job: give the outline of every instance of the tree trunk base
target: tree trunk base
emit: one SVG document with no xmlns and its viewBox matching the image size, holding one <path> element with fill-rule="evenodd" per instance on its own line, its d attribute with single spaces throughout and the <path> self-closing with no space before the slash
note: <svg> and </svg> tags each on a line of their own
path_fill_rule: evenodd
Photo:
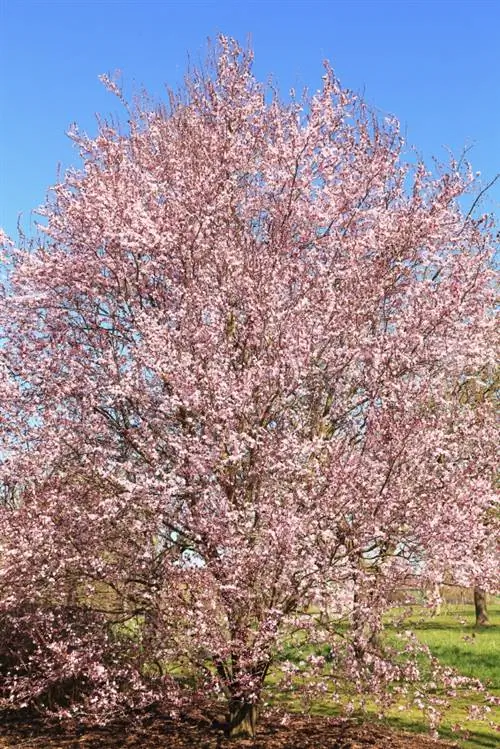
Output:
<svg viewBox="0 0 500 749">
<path fill-rule="evenodd" d="M 476 618 L 475 627 L 488 626 L 489 622 L 487 610 L 487 599 L 485 591 L 482 590 L 476 587 L 474 590 L 474 596 L 475 612 Z"/>
<path fill-rule="evenodd" d="M 258 715 L 258 706 L 253 703 L 249 703 L 241 701 L 234 701 L 230 706 L 230 710 L 227 734 L 229 738 L 255 738 L 256 726 Z"/>
</svg>

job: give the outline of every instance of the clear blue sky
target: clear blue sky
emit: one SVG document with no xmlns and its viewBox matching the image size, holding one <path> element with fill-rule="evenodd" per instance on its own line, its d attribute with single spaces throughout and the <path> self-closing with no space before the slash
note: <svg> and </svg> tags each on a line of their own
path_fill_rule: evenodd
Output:
<svg viewBox="0 0 500 749">
<path fill-rule="evenodd" d="M 328 57 L 343 85 L 364 93 L 366 99 L 383 113 L 396 114 L 408 139 L 428 160 L 433 155 L 445 160 L 444 145 L 459 154 L 464 146 L 475 144 L 469 157 L 485 184 L 500 168 L 500 0 L 367 0 L 363 1 L 309 0 L 197 0 L 0 0 L 0 171 L 0 225 L 15 237 L 18 214 L 23 213 L 22 225 L 29 232 L 31 210 L 42 203 L 48 187 L 56 182 L 58 163 L 64 167 L 78 163 L 77 155 L 64 133 L 74 121 L 88 132 L 95 133 L 95 113 L 117 113 L 117 102 L 99 83 L 97 75 L 121 68 L 126 92 L 143 85 L 154 95 L 162 95 L 164 82 L 176 86 L 181 80 L 189 55 L 196 62 L 204 58 L 207 38 L 222 32 L 244 41 L 250 36 L 256 57 L 255 72 L 260 79 L 272 74 L 282 90 L 305 85 L 314 91 L 319 85 L 322 73 L 321 60 Z M 500 184 L 495 185 L 484 206 L 500 215 Z"/>
</svg>

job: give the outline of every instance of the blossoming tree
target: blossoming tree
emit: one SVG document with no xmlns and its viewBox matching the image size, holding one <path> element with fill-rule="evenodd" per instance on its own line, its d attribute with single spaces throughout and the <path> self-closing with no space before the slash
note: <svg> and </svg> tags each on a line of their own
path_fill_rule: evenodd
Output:
<svg viewBox="0 0 500 749">
<path fill-rule="evenodd" d="M 458 163 L 431 176 L 422 164 L 405 165 L 396 122 L 379 122 L 357 97 L 341 88 L 327 65 L 321 90 L 306 101 L 283 102 L 253 79 L 250 54 L 223 37 L 208 73 L 192 72 L 182 93 L 157 108 L 146 101 L 131 107 L 126 131 L 103 122 L 95 139 L 73 131 L 84 164 L 54 187 L 45 210 L 44 238 L 21 250 L 4 241 L 8 272 L 0 311 L 2 372 L 1 403 L 4 501 L 0 510 L 0 614 L 6 635 L 0 649 L 3 704 L 57 706 L 60 713 L 103 719 L 119 710 L 159 702 L 179 710 L 186 695 L 211 691 L 226 700 L 231 734 L 253 733 L 265 678 L 292 627 L 331 645 L 330 663 L 313 656 L 307 663 L 320 680 L 345 668 L 355 684 L 383 688 L 389 678 L 405 684 L 418 677 L 415 665 L 395 665 L 377 637 L 393 591 L 417 574 L 438 581 L 444 570 L 464 585 L 480 576 L 485 589 L 494 585 L 495 558 L 491 525 L 483 522 L 493 503 L 494 442 L 491 402 L 469 406 L 449 386 L 493 364 L 492 228 L 487 218 L 465 217 L 457 203 L 472 179 Z M 335 636 L 335 624 L 343 618 L 350 621 L 349 635 Z"/>
</svg>

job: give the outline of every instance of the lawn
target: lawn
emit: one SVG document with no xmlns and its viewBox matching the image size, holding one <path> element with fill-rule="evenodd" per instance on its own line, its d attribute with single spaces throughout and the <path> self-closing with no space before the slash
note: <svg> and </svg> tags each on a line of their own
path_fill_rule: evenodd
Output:
<svg viewBox="0 0 500 749">
<path fill-rule="evenodd" d="M 500 605 L 498 601 L 489 605 L 490 626 L 478 629 L 474 628 L 474 614 L 472 605 L 446 605 L 439 616 L 431 617 L 422 617 L 421 612 L 415 614 L 414 625 L 419 638 L 444 665 L 451 666 L 463 675 L 480 679 L 487 687 L 489 692 L 500 699 Z M 497 730 L 483 721 L 466 721 L 469 705 L 479 702 L 466 694 L 454 699 L 452 705 L 440 729 L 440 736 L 458 741 L 466 749 L 494 749 L 499 746 L 500 707 L 493 707 L 489 717 L 492 723 L 497 723 Z M 389 718 L 390 725 L 408 730 L 423 730 L 424 726 L 416 711 L 406 710 L 399 714 L 392 713 Z M 458 723 L 465 723 L 469 736 L 461 736 L 452 727 Z"/>
<path fill-rule="evenodd" d="M 474 611 L 472 605 L 444 605 L 441 613 L 433 617 L 423 610 L 416 608 L 411 618 L 413 628 L 421 642 L 427 645 L 432 653 L 443 665 L 452 667 L 462 675 L 479 679 L 487 686 L 488 693 L 500 698 L 500 604 L 498 600 L 489 604 L 490 626 L 478 629 L 474 628 Z M 484 697 L 464 690 L 459 690 L 458 695 L 450 700 L 450 706 L 439 729 L 439 736 L 445 739 L 457 741 L 463 749 L 496 749 L 500 743 L 499 738 L 500 708 L 492 705 L 487 721 L 472 720 L 468 719 L 469 706 L 484 704 Z M 388 726 L 406 731 L 429 732 L 421 711 L 415 708 L 397 706 L 389 710 L 384 722 Z M 300 711 L 304 708 L 293 693 L 279 694 L 273 689 L 273 677 L 271 673 L 270 678 L 270 702 L 279 704 L 292 711 Z M 314 701 L 311 708 L 312 714 L 335 715 L 340 708 L 326 695 L 320 700 Z M 293 648 L 287 648 L 286 658 L 298 661 L 313 649 L 301 646 L 293 655 Z M 378 720 L 377 710 L 374 705 L 363 718 L 367 720 Z M 389 625 L 387 633 L 388 638 L 392 638 L 394 630 Z M 351 698 L 341 693 L 341 702 Z M 456 725 L 462 725 L 465 731 L 458 731 Z"/>
</svg>

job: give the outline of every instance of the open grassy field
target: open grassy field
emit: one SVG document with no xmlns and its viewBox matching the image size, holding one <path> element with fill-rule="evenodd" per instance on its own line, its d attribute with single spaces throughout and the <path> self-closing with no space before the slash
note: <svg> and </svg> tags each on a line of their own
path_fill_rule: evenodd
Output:
<svg viewBox="0 0 500 749">
<path fill-rule="evenodd" d="M 489 603 L 490 626 L 478 629 L 474 628 L 474 609 L 472 604 L 444 604 L 440 614 L 432 617 L 422 609 L 415 608 L 411 621 L 418 638 L 429 647 L 432 653 L 443 665 L 450 666 L 463 675 L 481 680 L 490 693 L 500 699 L 500 600 Z M 487 721 L 468 720 L 469 707 L 484 704 L 483 696 L 460 689 L 452 700 L 439 730 L 440 738 L 456 741 L 464 749 L 495 749 L 500 746 L 500 707 L 492 705 Z M 384 723 L 396 729 L 426 733 L 429 731 L 420 709 L 396 706 L 387 713 Z M 302 712 L 303 706 L 291 693 L 284 695 L 273 692 L 271 675 L 270 701 L 281 705 L 292 711 Z M 314 701 L 311 707 L 311 713 L 325 716 L 334 715 L 338 709 L 326 695 L 324 699 Z M 360 720 L 377 721 L 377 710 L 374 705 Z M 303 658 L 310 649 L 301 647 L 297 653 L 297 659 Z M 287 653 L 287 657 L 294 660 L 293 647 Z M 463 725 L 465 730 L 459 731 L 456 725 Z M 390 626 L 386 636 L 392 637 Z M 342 688 L 340 694 L 342 701 Z"/>
<path fill-rule="evenodd" d="M 477 629 L 474 626 L 474 611 L 472 605 L 445 605 L 439 616 L 423 618 L 421 612 L 415 612 L 414 624 L 419 638 L 443 664 L 453 667 L 463 675 L 480 679 L 487 687 L 489 692 L 500 699 L 500 603 L 498 600 L 489 604 L 490 626 Z M 496 729 L 482 722 L 466 720 L 469 707 L 475 700 L 471 696 L 464 695 L 455 697 L 440 730 L 440 737 L 457 740 L 466 749 L 496 749 L 500 744 L 500 708 L 492 706 L 490 717 L 491 722 L 496 724 Z M 402 712 L 393 712 L 389 717 L 389 724 L 408 730 L 426 730 L 417 711 L 406 710 Z M 468 734 L 462 735 L 456 732 L 452 726 L 461 723 L 466 723 Z"/>
<path fill-rule="evenodd" d="M 474 628 L 474 610 L 472 604 L 444 605 L 439 615 L 431 617 L 424 610 L 416 608 L 412 617 L 412 623 L 420 641 L 428 646 L 433 654 L 442 664 L 456 669 L 460 674 L 481 680 L 490 693 L 500 699 L 500 603 L 498 599 L 489 605 L 490 626 L 478 629 Z M 500 744 L 500 708 L 492 705 L 488 721 L 495 726 L 483 721 L 468 720 L 470 705 L 483 703 L 480 696 L 463 691 L 450 701 L 450 706 L 440 727 L 439 734 L 442 738 L 456 741 L 465 749 L 496 749 Z M 408 731 L 426 732 L 427 728 L 421 712 L 415 709 L 405 707 L 403 711 L 396 708 L 389 711 L 386 721 L 390 726 Z M 466 731 L 460 732 L 455 728 L 461 723 Z"/>
</svg>

